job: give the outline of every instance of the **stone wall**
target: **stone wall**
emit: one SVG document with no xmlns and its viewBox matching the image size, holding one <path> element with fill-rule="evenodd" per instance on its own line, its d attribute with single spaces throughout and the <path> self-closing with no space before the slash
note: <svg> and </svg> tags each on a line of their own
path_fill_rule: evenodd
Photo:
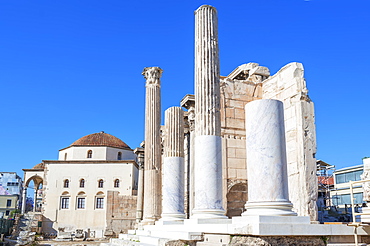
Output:
<svg viewBox="0 0 370 246">
<path fill-rule="evenodd" d="M 106 219 L 106 224 L 107 226 L 104 235 L 110 237 L 117 237 L 119 233 L 127 233 L 127 231 L 136 227 L 136 223 L 135 219 L 136 215 L 137 197 L 135 196 L 129 196 L 119 195 L 119 192 L 115 191 L 108 191 L 107 194 Z"/>
<path fill-rule="evenodd" d="M 228 211 L 230 206 L 232 211 L 227 212 L 228 216 L 234 215 L 236 211 L 243 211 L 244 204 L 238 208 L 234 207 L 241 202 L 235 202 L 232 197 L 244 197 L 241 190 L 239 195 L 235 190 L 232 195 L 229 193 L 233 186 L 241 183 L 246 185 L 247 176 L 246 167 L 245 125 L 245 119 L 244 106 L 249 102 L 254 100 L 261 99 L 262 93 L 262 82 L 269 74 L 268 69 L 260 66 L 256 63 L 249 63 L 240 66 L 226 77 L 221 77 L 221 130 L 223 150 L 223 194 L 229 196 L 224 198 L 224 207 Z M 256 80 L 257 75 L 262 77 Z"/>
</svg>

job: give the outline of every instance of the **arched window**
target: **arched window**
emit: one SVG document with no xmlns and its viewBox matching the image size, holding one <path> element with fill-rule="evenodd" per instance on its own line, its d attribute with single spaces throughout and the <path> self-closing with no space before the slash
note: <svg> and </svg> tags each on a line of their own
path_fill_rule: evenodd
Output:
<svg viewBox="0 0 370 246">
<path fill-rule="evenodd" d="M 104 181 L 102 180 L 104 179 L 100 179 L 98 182 L 98 188 L 103 188 Z"/>
<path fill-rule="evenodd" d="M 63 192 L 62 196 L 60 198 L 60 209 L 69 209 L 69 193 L 67 192 Z"/>
<path fill-rule="evenodd" d="M 77 203 L 77 209 L 85 209 L 85 198 L 86 196 L 84 192 L 79 192 L 77 196 L 77 200 L 76 205 Z"/>
<path fill-rule="evenodd" d="M 87 158 L 92 158 L 92 150 L 88 150 L 87 154 Z"/>
<path fill-rule="evenodd" d="M 69 181 L 70 180 L 66 179 L 64 181 L 64 188 L 69 188 Z"/>
<path fill-rule="evenodd" d="M 81 179 L 80 182 L 80 188 L 84 188 L 85 184 L 85 180 L 83 179 Z"/>
<path fill-rule="evenodd" d="M 119 179 L 115 179 L 114 183 L 114 187 L 117 188 L 119 187 Z"/>
<path fill-rule="evenodd" d="M 64 160 L 67 160 L 67 153 L 65 153 L 64 158 Z"/>
<path fill-rule="evenodd" d="M 122 153 L 120 152 L 118 152 L 117 158 L 118 160 L 122 160 Z"/>
<path fill-rule="evenodd" d="M 104 207 L 104 193 L 100 192 L 98 192 L 96 196 L 95 207 L 97 209 L 103 209 Z"/>
</svg>

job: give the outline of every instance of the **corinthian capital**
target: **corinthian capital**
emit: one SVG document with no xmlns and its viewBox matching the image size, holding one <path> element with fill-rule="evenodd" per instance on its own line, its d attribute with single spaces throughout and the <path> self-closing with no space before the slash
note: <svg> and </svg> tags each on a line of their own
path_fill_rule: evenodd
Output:
<svg viewBox="0 0 370 246">
<path fill-rule="evenodd" d="M 142 74 L 146 80 L 146 85 L 154 84 L 159 86 L 160 84 L 160 79 L 163 71 L 161 68 L 157 67 L 147 67 L 143 70 Z"/>
</svg>

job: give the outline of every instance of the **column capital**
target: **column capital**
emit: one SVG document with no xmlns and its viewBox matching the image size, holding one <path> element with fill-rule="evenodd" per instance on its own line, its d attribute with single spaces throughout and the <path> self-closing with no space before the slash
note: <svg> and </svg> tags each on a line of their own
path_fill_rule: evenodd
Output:
<svg viewBox="0 0 370 246">
<path fill-rule="evenodd" d="M 163 70 L 159 67 L 145 67 L 142 73 L 142 74 L 146 80 L 146 86 L 153 84 L 154 85 L 160 86 L 160 79 L 163 72 Z"/>
</svg>

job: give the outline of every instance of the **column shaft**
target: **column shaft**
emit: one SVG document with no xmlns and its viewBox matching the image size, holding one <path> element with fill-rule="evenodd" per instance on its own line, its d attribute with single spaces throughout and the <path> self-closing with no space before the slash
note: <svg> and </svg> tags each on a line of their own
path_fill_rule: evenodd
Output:
<svg viewBox="0 0 370 246">
<path fill-rule="evenodd" d="M 219 62 L 217 13 L 215 8 L 207 5 L 203 5 L 195 11 L 195 97 L 195 137 L 194 142 L 195 146 L 194 173 L 194 184 L 195 194 L 193 214 L 192 218 L 226 218 L 222 206 L 222 150 L 220 132 L 221 134 L 220 105 L 220 75 Z"/>
<path fill-rule="evenodd" d="M 248 201 L 245 206 L 247 210 L 243 215 L 267 215 L 286 216 L 297 215 L 291 210 L 293 205 L 289 202 L 286 152 L 283 103 L 281 101 L 269 99 L 252 101 L 245 106 L 246 122 L 246 140 L 248 191 Z"/>
<path fill-rule="evenodd" d="M 181 220 L 185 219 L 184 206 L 184 121 L 183 110 L 179 107 L 171 107 L 165 111 L 165 134 L 164 151 L 163 174 L 163 181 L 162 192 L 163 196 L 162 205 L 162 220 Z"/>
<path fill-rule="evenodd" d="M 160 78 L 163 71 L 158 67 L 149 67 L 144 69 L 143 74 L 146 79 L 146 99 L 145 122 L 145 150 L 144 173 L 145 180 L 144 185 L 144 201 L 143 224 L 153 224 L 155 220 L 159 219 L 161 212 L 161 153 L 162 149 L 160 131 L 160 112 L 161 108 L 160 99 Z"/>
</svg>

